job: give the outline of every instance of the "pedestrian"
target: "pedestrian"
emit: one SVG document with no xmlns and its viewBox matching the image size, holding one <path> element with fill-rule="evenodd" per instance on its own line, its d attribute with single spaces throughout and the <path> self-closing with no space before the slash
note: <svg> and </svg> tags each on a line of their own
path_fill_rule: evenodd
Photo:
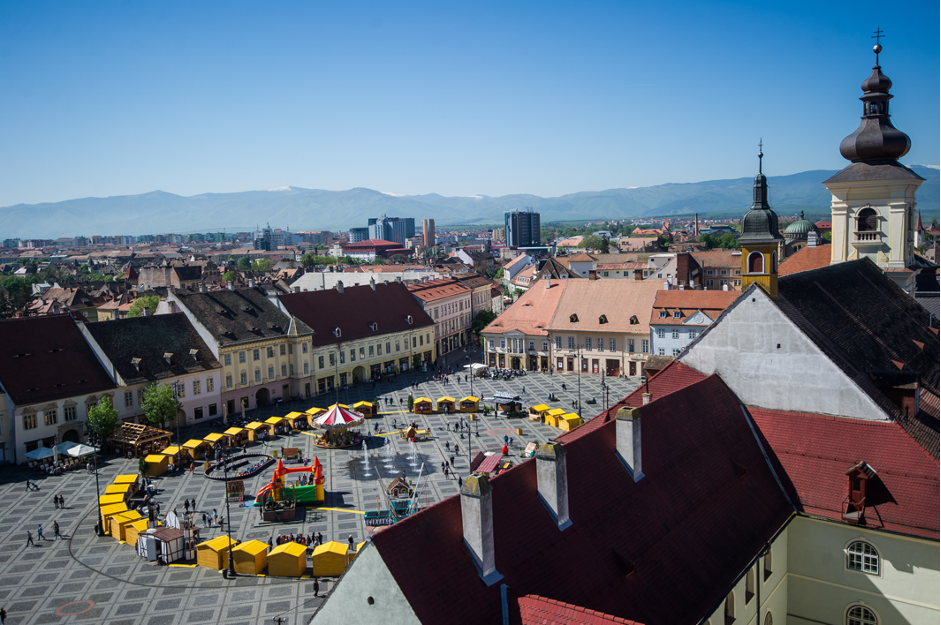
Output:
<svg viewBox="0 0 941 625">
<path fill-rule="evenodd" d="M 59 508 L 64 510 L 65 506 L 64 497 L 60 493 L 58 497 L 59 501 Z"/>
<path fill-rule="evenodd" d="M 447 466 L 445 466 L 444 469 L 444 474 L 446 479 L 449 479 L 449 470 Z"/>
<path fill-rule="evenodd" d="M 46 540 L 43 534 L 42 526 L 41 523 L 38 527 L 37 534 L 37 539 Z"/>
<path fill-rule="evenodd" d="M 462 479 L 459 475 L 458 477 L 458 479 L 459 490 L 462 486 Z"/>
<path fill-rule="evenodd" d="M 348 538 L 348 542 L 350 550 L 353 550 L 354 548 L 354 543 L 353 536 L 350 534 Z"/>
<path fill-rule="evenodd" d="M 192 498 L 190 502 L 190 506 L 193 511 L 195 512 L 196 510 L 196 503 L 195 498 Z"/>
<path fill-rule="evenodd" d="M 313 581 L 313 585 L 312 585 L 315 597 L 318 597 L 319 591 L 319 583 L 316 577 Z"/>
<path fill-rule="evenodd" d="M 0 625 L 4 625 L 5 624 L 6 612 L 4 608 L 0 608 Z"/>
<path fill-rule="evenodd" d="M 54 539 L 56 539 L 60 538 L 60 528 L 57 522 L 58 521 L 54 521 L 53 527 L 54 531 Z"/>
<path fill-rule="evenodd" d="M 188 513 L 189 511 L 189 501 L 185 499 L 184 502 L 184 507 L 185 513 Z"/>
<path fill-rule="evenodd" d="M 55 494 L 53 497 L 55 509 L 59 509 L 59 505 L 58 498 Z"/>
<path fill-rule="evenodd" d="M 35 546 L 32 535 L 30 531 L 27 531 L 27 546 L 31 544 Z"/>
<path fill-rule="evenodd" d="M 323 537 L 322 533 L 318 532 L 317 537 L 317 541 L 318 545 L 322 545 L 323 543 Z"/>
<path fill-rule="evenodd" d="M 449 466 L 453 466 L 454 459 L 454 455 L 452 454 L 449 459 Z"/>
<path fill-rule="evenodd" d="M 455 455 L 458 455 L 460 452 L 459 448 L 456 444 L 454 449 Z M 453 458 L 455 456 L 452 456 L 452 460 Z"/>
<path fill-rule="evenodd" d="M 273 548 L 273 542 L 271 537 L 269 535 L 268 543 L 269 551 Z"/>
<path fill-rule="evenodd" d="M 212 520 L 214 525 L 218 524 L 218 514 L 215 508 L 212 511 Z"/>
<path fill-rule="evenodd" d="M 449 450 L 450 450 L 450 445 L 449 441 L 446 441 L 446 449 Z"/>
</svg>

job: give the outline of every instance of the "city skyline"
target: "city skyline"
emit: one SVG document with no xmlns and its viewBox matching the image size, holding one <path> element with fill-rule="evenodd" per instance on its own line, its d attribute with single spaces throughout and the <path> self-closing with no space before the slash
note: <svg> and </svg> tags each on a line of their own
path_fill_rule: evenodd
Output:
<svg viewBox="0 0 941 625">
<path fill-rule="evenodd" d="M 768 6 L 682 4 L 669 10 L 597 2 L 587 5 L 537 5 L 387 8 L 379 5 L 323 7 L 289 4 L 261 9 L 247 5 L 42 7 L 7 5 L 2 23 L 4 76 L 10 89 L 0 108 L 9 121 L 0 150 L 7 183 L 0 187 L 0 206 L 163 191 L 184 195 L 293 186 L 320 189 L 369 188 L 396 195 L 499 196 L 518 192 L 552 197 L 580 191 L 733 178 L 752 172 L 759 136 L 764 138 L 769 170 L 775 175 L 845 166 L 836 146 L 858 124 L 860 85 L 873 65 L 871 32 L 879 27 L 886 32 L 881 64 L 894 83 L 893 122 L 913 138 L 906 164 L 938 165 L 938 57 L 937 6 L 924 3 L 887 17 L 876 3 Z"/>
</svg>

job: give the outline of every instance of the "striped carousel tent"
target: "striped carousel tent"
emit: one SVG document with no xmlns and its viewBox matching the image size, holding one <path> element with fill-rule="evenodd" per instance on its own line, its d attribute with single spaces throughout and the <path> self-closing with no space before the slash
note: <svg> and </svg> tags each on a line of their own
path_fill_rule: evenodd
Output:
<svg viewBox="0 0 941 625">
<path fill-rule="evenodd" d="M 312 420 L 312 424 L 318 428 L 330 430 L 337 429 L 344 429 L 361 424 L 365 418 L 363 414 L 351 410 L 347 407 L 340 404 L 333 404 L 329 409 Z"/>
</svg>

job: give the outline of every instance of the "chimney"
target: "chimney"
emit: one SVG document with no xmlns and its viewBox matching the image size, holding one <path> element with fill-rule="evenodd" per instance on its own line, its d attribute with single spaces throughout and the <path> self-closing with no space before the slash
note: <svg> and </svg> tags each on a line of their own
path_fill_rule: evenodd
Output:
<svg viewBox="0 0 941 625">
<path fill-rule="evenodd" d="M 232 280 L 228 281 L 227 282 L 227 289 L 231 291 L 234 291 L 235 289 L 235 285 L 234 281 L 230 281 Z"/>
<path fill-rule="evenodd" d="M 495 563 L 492 500 L 492 489 L 486 476 L 480 475 L 471 475 L 466 480 L 460 492 L 464 542 L 482 579 L 488 587 L 504 577 L 496 571 Z"/>
<path fill-rule="evenodd" d="M 671 291 L 671 284 L 669 281 L 665 281 L 663 284 L 663 290 L 669 291 L 670 289 Z"/>
<path fill-rule="evenodd" d="M 255 279 L 253 278 L 249 278 L 248 281 L 248 287 L 251 288 L 255 288 Z"/>
<path fill-rule="evenodd" d="M 722 285 L 722 290 L 725 291 L 729 291 L 729 286 L 727 282 Z"/>
<path fill-rule="evenodd" d="M 205 283 L 201 282 L 198 285 L 198 292 L 201 293 L 205 293 L 207 292 L 207 288 Z"/>
<path fill-rule="evenodd" d="M 342 281 L 338 281 L 336 284 L 336 288 L 337 292 L 342 294 L 344 291 L 344 286 Z"/>
<path fill-rule="evenodd" d="M 550 280 L 550 278 L 548 274 L 545 277 L 545 287 L 546 289 L 550 289 L 551 285 Z"/>
<path fill-rule="evenodd" d="M 572 524 L 569 514 L 567 478 L 566 451 L 560 442 L 552 442 L 540 445 L 535 455 L 536 461 L 537 489 L 539 498 L 549 511 L 560 530 L 564 530 Z"/>
<path fill-rule="evenodd" d="M 807 239 L 807 247 L 816 247 L 818 244 L 818 239 L 816 231 L 812 230 L 808 232 Z"/>
<path fill-rule="evenodd" d="M 377 290 L 376 289 L 376 282 L 374 278 L 375 277 L 371 277 L 369 283 L 370 286 L 373 291 Z"/>
<path fill-rule="evenodd" d="M 642 394 L 642 404 L 645 405 L 649 404 L 651 400 L 652 396 L 652 394 L 648 392 L 646 392 Z"/>
<path fill-rule="evenodd" d="M 643 478 L 641 458 L 641 417 L 639 409 L 635 408 L 623 407 L 618 410 L 616 418 L 616 434 L 617 456 L 628 470 L 635 483 Z"/>
<path fill-rule="evenodd" d="M 294 293 L 300 293 L 301 291 L 300 287 L 298 286 L 294 286 L 292 290 L 293 290 Z"/>
</svg>

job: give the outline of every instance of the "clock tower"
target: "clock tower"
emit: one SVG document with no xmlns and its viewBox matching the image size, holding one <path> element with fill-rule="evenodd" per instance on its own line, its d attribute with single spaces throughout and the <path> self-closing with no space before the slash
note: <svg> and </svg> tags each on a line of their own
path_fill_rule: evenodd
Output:
<svg viewBox="0 0 941 625">
<path fill-rule="evenodd" d="M 749 285 L 756 283 L 772 297 L 778 297 L 777 268 L 779 251 L 783 242 L 783 238 L 779 231 L 778 216 L 768 203 L 768 189 L 767 180 L 762 171 L 763 152 L 759 151 L 759 172 L 754 181 L 753 194 L 753 205 L 744 218 L 739 243 L 742 249 L 742 291 L 746 290 Z"/>
</svg>

